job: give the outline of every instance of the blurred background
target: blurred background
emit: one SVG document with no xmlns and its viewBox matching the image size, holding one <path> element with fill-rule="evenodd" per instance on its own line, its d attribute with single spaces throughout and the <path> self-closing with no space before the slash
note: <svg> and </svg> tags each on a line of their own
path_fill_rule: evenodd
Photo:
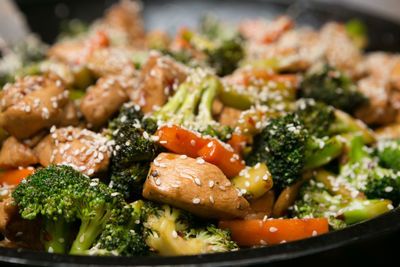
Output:
<svg viewBox="0 0 400 267">
<path fill-rule="evenodd" d="M 110 0 L 87 0 L 83 1 L 71 0 L 0 0 L 0 35 L 3 39 L 12 41 L 23 37 L 29 29 L 35 32 L 39 32 L 45 42 L 52 42 L 59 31 L 60 27 L 60 22 L 65 19 L 77 17 L 87 22 L 90 22 L 101 15 L 105 7 L 109 6 L 116 1 Z M 243 7 L 242 11 L 239 15 L 232 18 L 230 5 L 224 5 L 224 0 L 208 1 L 202 1 L 198 8 L 194 9 L 198 11 L 197 14 L 188 14 L 185 10 L 185 6 L 175 5 L 174 0 L 166 1 L 155 0 L 149 1 L 142 0 L 146 5 L 151 2 L 150 7 L 144 10 L 144 15 L 147 27 L 152 28 L 166 28 L 171 31 L 176 31 L 176 25 L 192 25 L 194 20 L 193 17 L 200 17 L 207 9 L 207 2 L 213 2 L 222 7 L 211 10 L 224 19 L 231 20 L 237 20 L 250 15 L 263 17 L 274 16 L 279 12 L 280 13 L 286 9 L 275 10 L 271 9 L 267 10 L 248 5 L 246 1 L 240 1 Z M 304 12 L 309 6 L 313 7 L 313 2 L 321 2 L 331 4 L 335 6 L 346 5 L 356 11 L 371 13 L 382 18 L 400 23 L 400 0 L 316 0 L 312 1 L 304 0 L 280 0 L 264 1 L 260 0 L 254 2 L 275 2 L 278 8 L 284 6 L 290 6 L 286 11 L 292 16 L 300 15 L 300 22 L 313 25 L 322 18 L 317 18 L 313 20 L 313 16 L 307 16 Z M 333 10 L 328 10 L 335 13 L 335 20 L 346 19 L 346 14 L 340 14 L 340 7 L 337 11 Z M 27 20 L 17 13 L 18 8 L 27 16 Z M 198 5 L 198 3 L 192 3 L 192 1 L 187 1 L 188 5 Z M 158 19 L 158 17 L 162 18 L 169 17 L 168 22 L 163 19 Z M 155 7 L 162 6 L 162 8 L 153 9 Z M 181 16 L 175 16 L 177 11 Z M 45 27 L 46 32 L 42 32 Z M 161 16 L 157 15 L 162 12 Z M 233 6 L 237 7 L 237 3 Z"/>
</svg>

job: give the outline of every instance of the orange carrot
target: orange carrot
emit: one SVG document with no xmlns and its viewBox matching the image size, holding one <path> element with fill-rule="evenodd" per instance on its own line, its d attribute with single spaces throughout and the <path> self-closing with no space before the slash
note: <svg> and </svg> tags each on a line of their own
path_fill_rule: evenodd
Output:
<svg viewBox="0 0 400 267">
<path fill-rule="evenodd" d="M 235 133 L 233 133 L 232 136 L 232 138 L 227 142 L 233 149 L 239 153 L 242 153 L 243 149 L 244 149 L 247 142 L 247 138 L 246 136 Z"/>
<path fill-rule="evenodd" d="M 89 44 L 93 50 L 93 48 L 107 47 L 109 44 L 109 39 L 107 35 L 107 34 L 102 31 L 99 31 L 89 40 Z"/>
<path fill-rule="evenodd" d="M 21 181 L 23 179 L 34 173 L 34 169 L 17 169 L 13 170 L 7 170 L 3 172 L 0 173 L 0 182 L 1 186 L 8 185 L 18 185 Z"/>
<path fill-rule="evenodd" d="M 237 242 L 239 246 L 249 246 L 271 244 L 277 244 L 306 238 L 326 233 L 329 231 L 328 222 L 327 218 L 312 218 L 310 219 L 278 219 L 256 220 L 228 220 L 219 222 L 219 228 L 226 229 L 230 229 L 233 240 Z"/>
<path fill-rule="evenodd" d="M 186 155 L 193 158 L 202 157 L 204 160 L 217 166 L 221 169 L 228 178 L 231 178 L 237 175 L 245 166 L 240 156 L 236 152 L 217 140 L 212 138 L 205 138 L 202 136 L 189 130 L 183 128 L 176 125 L 170 126 L 161 126 L 155 134 L 158 138 L 158 143 L 167 149 L 175 153 Z"/>
<path fill-rule="evenodd" d="M 179 154 L 183 154 L 193 158 L 198 157 L 197 152 L 204 146 L 209 142 L 199 135 L 193 132 L 180 127 L 176 125 L 172 125 L 171 127 L 167 126 L 163 126 L 159 128 L 155 135 L 159 137 L 158 143 L 167 149 L 175 153 Z"/>
<path fill-rule="evenodd" d="M 215 165 L 219 167 L 228 178 L 231 178 L 239 174 L 240 171 L 245 168 L 245 164 L 242 161 L 240 155 L 236 152 L 228 149 L 224 147 L 222 143 L 216 140 L 210 140 L 207 145 L 202 148 L 198 152 L 198 156 L 202 157 L 206 161 Z"/>
</svg>

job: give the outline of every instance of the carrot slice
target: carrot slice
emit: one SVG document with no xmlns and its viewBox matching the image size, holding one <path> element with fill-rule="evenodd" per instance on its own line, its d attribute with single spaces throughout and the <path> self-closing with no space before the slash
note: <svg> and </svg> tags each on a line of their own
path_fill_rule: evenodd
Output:
<svg viewBox="0 0 400 267">
<path fill-rule="evenodd" d="M 8 170 L 0 173 L 0 182 L 1 186 L 10 185 L 18 185 L 22 180 L 23 179 L 34 173 L 34 169 L 17 169 L 15 170 Z"/>
<path fill-rule="evenodd" d="M 175 153 L 179 154 L 183 154 L 193 158 L 198 157 L 198 151 L 209 142 L 201 137 L 202 136 L 191 131 L 185 129 L 176 125 L 172 125 L 170 126 L 163 126 L 158 129 L 155 135 L 159 137 L 158 143 L 167 149 Z"/>
<path fill-rule="evenodd" d="M 245 166 L 239 154 L 236 153 L 232 148 L 213 138 L 205 138 L 199 134 L 175 125 L 163 126 L 159 128 L 155 134 L 158 138 L 158 143 L 170 151 L 179 154 L 183 154 L 193 158 L 201 157 L 206 161 L 215 165 L 221 169 L 228 178 L 231 178 L 237 175 Z"/>
<path fill-rule="evenodd" d="M 312 218 L 310 219 L 279 219 L 257 220 L 227 220 L 219 222 L 219 228 L 226 229 L 230 229 L 233 240 L 237 242 L 239 246 L 248 246 L 272 244 L 277 244 L 306 238 L 329 232 L 328 221 L 326 218 Z"/>
<path fill-rule="evenodd" d="M 242 153 L 244 149 L 247 142 L 247 138 L 246 136 L 234 133 L 232 134 L 232 138 L 227 142 L 233 149 L 239 153 Z"/>
<path fill-rule="evenodd" d="M 198 151 L 198 156 L 202 157 L 204 160 L 217 166 L 221 169 L 228 178 L 231 178 L 239 174 L 240 171 L 246 167 L 238 153 L 230 150 L 224 147 L 222 143 L 216 140 L 210 140 L 207 145 L 202 148 Z"/>
</svg>

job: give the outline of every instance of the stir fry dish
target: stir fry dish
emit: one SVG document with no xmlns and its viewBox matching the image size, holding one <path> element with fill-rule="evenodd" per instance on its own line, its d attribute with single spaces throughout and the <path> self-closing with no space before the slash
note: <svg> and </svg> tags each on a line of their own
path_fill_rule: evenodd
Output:
<svg viewBox="0 0 400 267">
<path fill-rule="evenodd" d="M 106 11 L 103 17 L 89 25 L 77 20 L 66 22 L 56 42 L 49 47 L 34 36 L 4 50 L 0 62 L 0 140 L 0 218 L 1 246 L 77 255 L 126 256 L 159 255 L 163 256 L 184 255 L 234 251 L 244 247 L 268 246 L 316 236 L 371 219 L 398 206 L 400 202 L 400 59 L 398 55 L 381 52 L 363 53 L 368 41 L 365 25 L 356 19 L 347 23 L 330 22 L 319 29 L 296 25 L 290 17 L 280 16 L 273 20 L 247 19 L 235 24 L 223 21 L 210 14 L 204 16 L 197 29 L 181 27 L 174 36 L 160 30 L 145 31 L 138 3 L 122 0 Z"/>
</svg>

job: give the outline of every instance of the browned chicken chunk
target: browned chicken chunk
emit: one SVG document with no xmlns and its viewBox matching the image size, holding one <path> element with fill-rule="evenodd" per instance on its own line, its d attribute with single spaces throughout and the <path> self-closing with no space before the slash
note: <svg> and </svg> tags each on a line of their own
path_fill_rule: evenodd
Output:
<svg viewBox="0 0 400 267">
<path fill-rule="evenodd" d="M 185 80 L 187 76 L 187 69 L 181 64 L 168 57 L 163 57 L 158 54 L 152 54 L 141 70 L 140 77 L 137 100 L 136 101 L 142 108 L 145 113 L 153 112 L 155 108 L 163 105 L 167 101 L 168 96 L 172 94 L 179 84 Z"/>
<path fill-rule="evenodd" d="M 37 241 L 40 240 L 40 225 L 38 221 L 25 220 L 21 218 L 18 212 L 18 208 L 13 202 L 12 198 L 8 198 L 0 203 L 0 232 L 9 240 L 14 242 L 18 242 L 21 247 L 29 248 L 34 249 L 41 249 L 42 247 L 41 243 Z"/>
<path fill-rule="evenodd" d="M 70 127 L 57 129 L 52 128 L 49 135 L 42 140 L 35 148 L 41 164 L 46 167 L 51 164 L 69 165 L 72 166 L 86 175 L 91 176 L 97 173 L 106 171 L 108 167 L 111 153 L 107 140 L 104 136 L 85 129 L 81 129 Z"/>
<path fill-rule="evenodd" d="M 116 77 L 109 76 L 99 79 L 94 86 L 88 89 L 80 104 L 80 109 L 87 122 L 89 123 L 91 127 L 96 128 L 101 126 L 105 124 L 118 110 L 123 103 L 129 100 L 128 94 L 127 93 L 122 86 L 120 82 Z"/>
<path fill-rule="evenodd" d="M 233 128 L 237 125 L 237 121 L 238 121 L 240 117 L 242 112 L 240 110 L 233 108 L 225 106 L 222 111 L 219 118 L 219 123 L 222 125 L 233 127 Z"/>
<path fill-rule="evenodd" d="M 42 129 L 49 128 L 53 125 L 63 125 L 65 122 L 65 108 L 74 109 L 74 106 L 67 106 L 72 104 L 68 97 L 68 93 L 62 80 L 56 75 L 52 73 L 47 73 L 41 76 L 27 76 L 23 78 L 19 78 L 15 83 L 6 85 L 0 93 L 0 105 L 2 113 L 0 115 L 0 125 L 12 135 L 21 139 L 31 137 Z M 77 122 L 76 113 L 69 112 L 69 115 L 72 116 L 68 122 L 73 123 Z"/>
<path fill-rule="evenodd" d="M 4 142 L 0 152 L 0 168 L 5 169 L 14 169 L 20 167 L 25 167 L 33 165 L 38 163 L 39 161 L 37 157 L 33 151 L 26 145 L 18 141 L 15 137 L 11 136 Z"/>
<path fill-rule="evenodd" d="M 95 49 L 89 54 L 85 60 L 85 63 L 88 68 L 95 76 L 100 77 L 108 75 L 123 75 L 129 77 L 134 76 L 136 72 L 134 63 L 131 56 L 134 52 L 134 50 L 126 48 L 118 47 L 114 47 L 110 48 L 99 48 Z"/>
<path fill-rule="evenodd" d="M 195 159 L 180 155 L 168 153 L 162 153 L 152 162 L 143 190 L 143 196 L 148 199 L 159 202 L 173 205 L 189 211 L 201 217 L 222 219 L 223 218 L 243 218 L 247 213 L 249 205 L 246 199 L 239 195 L 237 191 L 219 168 L 200 159 Z"/>
</svg>

